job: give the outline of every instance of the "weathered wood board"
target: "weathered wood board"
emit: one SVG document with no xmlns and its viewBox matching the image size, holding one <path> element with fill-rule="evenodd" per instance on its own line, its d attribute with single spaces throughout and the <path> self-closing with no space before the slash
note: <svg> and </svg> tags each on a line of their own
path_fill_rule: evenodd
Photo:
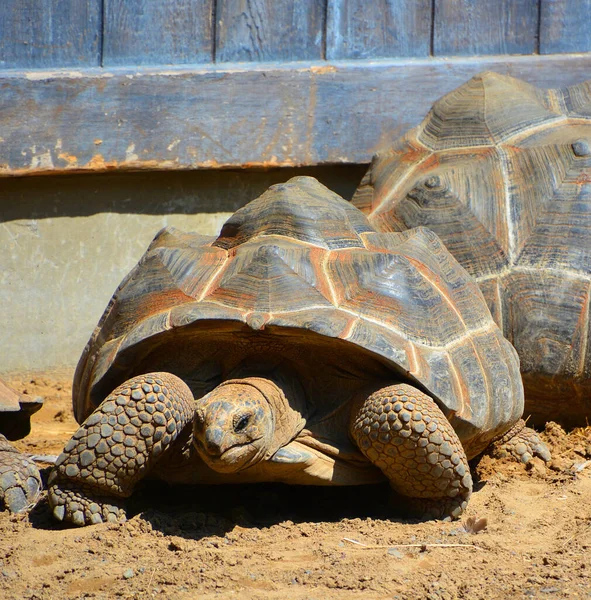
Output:
<svg viewBox="0 0 591 600">
<path fill-rule="evenodd" d="M 433 56 L 532 54 L 536 49 L 538 13 L 538 0 L 434 0 L 433 39 Z"/>
<path fill-rule="evenodd" d="M 211 62 L 213 57 L 213 0 L 124 0 L 104 0 L 103 49 L 102 62 L 103 66 L 170 64 L 205 63 Z"/>
<path fill-rule="evenodd" d="M 101 0 L 1 0 L 0 5 L 0 68 L 56 68 L 66 66 L 76 67 L 100 65 L 101 49 Z"/>
<path fill-rule="evenodd" d="M 399 0 L 395 2 L 388 0 L 380 0 L 369 2 L 362 0 L 328 0 L 327 9 L 327 25 L 326 58 L 331 59 L 354 59 L 404 57 L 424 57 L 430 55 L 432 14 L 431 11 L 431 0 Z"/>
<path fill-rule="evenodd" d="M 253 61 L 273 61 L 315 60 L 322 58 L 325 26 L 325 14 L 324 3 L 316 0 L 299 0 L 295 2 L 282 2 L 275 0 L 217 0 L 216 49 L 216 62 Z"/>
<path fill-rule="evenodd" d="M 330 163 L 366 163 L 383 143 L 421 122 L 435 100 L 486 69 L 509 74 L 542 87 L 561 87 L 587 80 L 591 72 L 591 55 L 513 57 L 377 62 L 355 61 L 326 64 L 242 67 L 161 70 L 149 69 L 49 73 L 40 71 L 5 73 L 0 79 L 0 120 L 2 127 L 0 146 L 0 175 L 16 175 L 49 172 L 102 171 L 113 169 L 192 169 L 196 168 L 294 166 Z"/>
<path fill-rule="evenodd" d="M 591 0 L 376 0 L 372 2 L 352 0 L 153 0 L 1 0 L 0 5 L 0 69 L 201 64 L 248 62 L 399 58 L 404 57 L 571 53 L 591 51 Z"/>
<path fill-rule="evenodd" d="M 539 50 L 541 54 L 577 52 L 587 52 L 591 50 L 591 0 L 540 0 L 540 29 Z"/>
</svg>

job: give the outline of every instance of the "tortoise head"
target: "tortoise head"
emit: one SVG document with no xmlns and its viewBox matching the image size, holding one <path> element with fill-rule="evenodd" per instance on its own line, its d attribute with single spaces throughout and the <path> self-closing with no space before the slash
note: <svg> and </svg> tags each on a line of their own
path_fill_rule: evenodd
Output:
<svg viewBox="0 0 591 600">
<path fill-rule="evenodd" d="M 258 462 L 267 456 L 275 436 L 275 416 L 272 404 L 256 378 L 246 378 L 226 381 L 198 401 L 194 423 L 194 443 L 201 457 L 208 466 L 218 472 L 229 473 L 240 471 Z M 279 390 L 271 381 L 266 382 Z"/>
</svg>

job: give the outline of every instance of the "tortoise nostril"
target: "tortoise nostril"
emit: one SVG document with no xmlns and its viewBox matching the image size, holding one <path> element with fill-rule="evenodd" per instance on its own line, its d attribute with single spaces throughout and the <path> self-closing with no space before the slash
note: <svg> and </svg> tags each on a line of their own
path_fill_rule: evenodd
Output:
<svg viewBox="0 0 591 600">
<path fill-rule="evenodd" d="M 207 453 L 213 456 L 218 456 L 222 454 L 222 444 L 224 436 L 223 432 L 220 428 L 214 427 L 216 428 L 210 428 L 206 433 L 204 441 L 204 446 Z"/>
</svg>

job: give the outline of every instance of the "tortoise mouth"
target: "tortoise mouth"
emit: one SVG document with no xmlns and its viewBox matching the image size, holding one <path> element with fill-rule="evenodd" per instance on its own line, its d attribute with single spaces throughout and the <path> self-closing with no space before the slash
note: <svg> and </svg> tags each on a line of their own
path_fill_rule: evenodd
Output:
<svg viewBox="0 0 591 600">
<path fill-rule="evenodd" d="M 263 438 L 259 438 L 241 443 L 236 443 L 220 452 L 221 453 L 212 452 L 196 440 L 195 444 L 200 455 L 209 467 L 218 472 L 229 473 L 243 470 L 251 466 L 260 460 L 261 453 L 257 443 Z"/>
</svg>

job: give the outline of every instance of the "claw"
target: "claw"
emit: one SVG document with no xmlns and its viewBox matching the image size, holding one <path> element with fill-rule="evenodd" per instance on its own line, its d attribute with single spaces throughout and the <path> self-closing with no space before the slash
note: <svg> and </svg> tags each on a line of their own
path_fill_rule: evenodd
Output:
<svg viewBox="0 0 591 600">
<path fill-rule="evenodd" d="M 82 511 L 78 510 L 73 513 L 70 519 L 73 524 L 79 526 L 84 526 L 85 524 L 85 520 L 84 515 Z"/>
<path fill-rule="evenodd" d="M 56 505 L 53 510 L 53 514 L 56 519 L 60 521 L 63 521 L 65 514 L 65 506 L 63 505 Z"/>
<path fill-rule="evenodd" d="M 99 524 L 103 522 L 103 520 L 100 514 L 96 513 L 93 513 L 90 518 L 90 522 L 93 524 Z"/>
<path fill-rule="evenodd" d="M 550 461 L 552 457 L 550 451 L 544 443 L 540 441 L 541 442 L 533 447 L 534 451 L 534 454 L 546 462 Z"/>
</svg>

